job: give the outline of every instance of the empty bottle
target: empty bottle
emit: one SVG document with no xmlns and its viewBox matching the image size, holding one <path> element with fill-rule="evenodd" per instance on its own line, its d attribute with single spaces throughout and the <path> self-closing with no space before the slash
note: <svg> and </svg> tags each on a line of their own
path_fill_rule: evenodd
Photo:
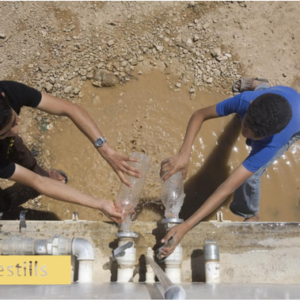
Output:
<svg viewBox="0 0 300 300">
<path fill-rule="evenodd" d="M 184 196 L 185 198 L 183 181 L 182 172 L 177 172 L 177 173 L 173 175 L 166 181 L 162 183 L 161 200 L 162 202 L 165 207 L 165 218 L 174 218 L 178 219 L 179 217 L 179 213 L 183 204 L 184 198 Z M 162 177 L 166 176 L 166 172 Z"/>
<path fill-rule="evenodd" d="M 122 221 L 122 230 L 125 232 L 129 232 L 130 223 L 131 223 L 130 215 L 134 210 L 138 203 L 141 196 L 142 190 L 144 186 L 147 172 L 148 172 L 150 165 L 150 158 L 146 155 L 142 153 L 134 152 L 129 156 L 138 160 L 138 162 L 134 162 L 130 161 L 128 163 L 129 165 L 134 167 L 139 170 L 140 170 L 141 174 L 141 178 L 132 177 L 134 176 L 125 175 L 126 179 L 131 183 L 131 188 L 122 183 L 119 192 L 116 202 L 117 209 L 123 214 L 124 219 Z"/>
</svg>

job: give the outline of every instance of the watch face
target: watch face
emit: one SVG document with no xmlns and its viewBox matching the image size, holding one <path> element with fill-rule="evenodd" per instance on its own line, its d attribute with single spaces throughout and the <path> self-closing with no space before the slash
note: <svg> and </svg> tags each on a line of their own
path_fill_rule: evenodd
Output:
<svg viewBox="0 0 300 300">
<path fill-rule="evenodd" d="M 105 142 L 106 141 L 105 138 L 98 138 L 95 142 L 95 146 L 98 147 L 104 146 L 103 145 Z"/>
</svg>

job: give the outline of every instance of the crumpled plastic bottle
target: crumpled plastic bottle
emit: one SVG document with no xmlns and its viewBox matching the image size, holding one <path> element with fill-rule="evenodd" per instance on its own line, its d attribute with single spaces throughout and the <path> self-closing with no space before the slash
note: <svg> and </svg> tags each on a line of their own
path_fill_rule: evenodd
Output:
<svg viewBox="0 0 300 300">
<path fill-rule="evenodd" d="M 121 230 L 124 232 L 129 232 L 129 229 L 131 222 L 130 216 L 139 202 L 146 178 L 146 175 L 150 167 L 150 158 L 143 153 L 134 152 L 129 156 L 138 160 L 138 162 L 133 162 L 129 161 L 128 164 L 134 167 L 139 170 L 140 170 L 141 174 L 141 178 L 138 178 L 125 174 L 126 179 L 130 182 L 131 188 L 122 183 L 121 184 L 118 196 L 115 204 L 120 212 L 122 213 L 124 217 L 121 224 Z"/>
</svg>

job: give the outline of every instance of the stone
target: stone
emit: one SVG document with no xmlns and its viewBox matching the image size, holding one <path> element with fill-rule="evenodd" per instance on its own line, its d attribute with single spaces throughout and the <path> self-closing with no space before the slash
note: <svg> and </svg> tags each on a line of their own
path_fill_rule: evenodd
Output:
<svg viewBox="0 0 300 300">
<path fill-rule="evenodd" d="M 211 51 L 211 54 L 213 57 L 222 56 L 221 52 L 221 48 L 217 47 L 215 48 Z"/>
<path fill-rule="evenodd" d="M 162 52 L 164 50 L 164 46 L 159 45 L 155 45 L 155 49 L 156 47 L 157 51 Z"/>
<path fill-rule="evenodd" d="M 138 75 L 142 75 L 143 74 L 142 71 L 138 71 Z"/>
<path fill-rule="evenodd" d="M 47 73 L 49 71 L 49 67 L 46 65 L 40 65 L 39 68 L 43 73 Z"/>
<path fill-rule="evenodd" d="M 139 61 L 137 62 L 140 62 L 144 60 L 144 57 L 142 56 L 138 56 L 137 60 Z"/>
<path fill-rule="evenodd" d="M 287 74 L 286 73 L 282 73 L 283 78 L 284 77 L 287 77 Z"/>
<path fill-rule="evenodd" d="M 191 92 L 191 94 L 195 93 L 195 88 L 193 87 L 191 87 L 189 91 L 190 94 Z"/>
<path fill-rule="evenodd" d="M 79 71 L 79 74 L 82 76 L 86 76 L 87 75 L 87 71 L 84 69 L 83 69 Z"/>
<path fill-rule="evenodd" d="M 207 79 L 206 82 L 206 83 L 211 84 L 212 84 L 213 80 L 213 78 L 211 77 Z"/>
<path fill-rule="evenodd" d="M 197 35 L 196 34 L 193 38 L 193 41 L 196 42 L 201 38 Z"/>
<path fill-rule="evenodd" d="M 88 78 L 86 79 L 92 79 L 94 77 L 94 73 L 93 72 L 89 72 L 86 77 Z"/>
<path fill-rule="evenodd" d="M 177 83 L 174 85 L 178 88 L 180 88 L 181 87 L 181 83 Z"/>
<path fill-rule="evenodd" d="M 51 84 L 55 84 L 56 80 L 55 78 L 51 76 L 49 79 L 49 81 Z"/>
<path fill-rule="evenodd" d="M 127 61 L 123 61 L 121 64 L 122 67 L 126 67 L 128 64 L 128 62 Z"/>
<path fill-rule="evenodd" d="M 44 87 L 47 92 L 51 92 L 53 89 L 53 85 L 49 82 L 48 81 Z"/>
<path fill-rule="evenodd" d="M 190 38 L 185 42 L 187 43 L 185 43 L 187 47 L 192 47 L 193 46 L 193 42 Z"/>
<path fill-rule="evenodd" d="M 210 25 L 209 23 L 205 23 L 202 27 L 204 30 L 208 29 Z"/>
<path fill-rule="evenodd" d="M 76 87 L 75 86 L 73 93 L 73 94 L 78 95 L 80 91 L 80 88 Z"/>
<path fill-rule="evenodd" d="M 71 87 L 73 86 L 69 86 L 64 89 L 64 93 L 67 94 L 71 93 L 73 88 Z"/>
<path fill-rule="evenodd" d="M 109 71 L 96 69 L 94 75 L 94 81 L 96 82 L 100 82 L 102 87 L 109 87 L 114 86 L 118 84 L 118 79 L 113 73 Z M 94 83 L 93 84 L 94 86 Z"/>
<path fill-rule="evenodd" d="M 6 37 L 6 36 L 4 33 L 0 33 L 0 39 L 5 39 Z"/>
<path fill-rule="evenodd" d="M 109 40 L 107 43 L 108 46 L 110 47 L 114 45 L 114 40 Z"/>
</svg>

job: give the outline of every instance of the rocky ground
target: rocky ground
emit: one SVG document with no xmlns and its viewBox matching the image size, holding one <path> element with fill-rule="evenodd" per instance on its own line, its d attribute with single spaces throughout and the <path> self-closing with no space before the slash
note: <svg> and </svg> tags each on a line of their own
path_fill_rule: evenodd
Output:
<svg viewBox="0 0 300 300">
<path fill-rule="evenodd" d="M 273 84 L 289 85 L 300 90 L 300 58 L 297 50 L 300 45 L 300 29 L 299 22 L 300 2 L 193 2 L 0 2 L 0 10 L 2 14 L 0 21 L 0 80 L 16 80 L 27 84 L 39 90 L 80 104 L 85 97 L 80 87 L 89 79 L 94 86 L 101 88 L 125 84 L 134 78 L 134 74 L 143 75 L 144 68 L 160 70 L 166 74 L 177 75 L 178 80 L 171 83 L 171 88 L 176 91 L 188 85 L 188 96 L 192 101 L 200 90 L 219 92 L 230 96 L 232 83 L 243 75 L 269 78 Z M 29 148 L 34 151 L 40 164 L 51 168 L 50 154 L 43 150 L 43 143 L 54 124 L 60 122 L 57 118 L 36 110 L 24 109 L 21 116 L 22 123 L 21 134 Z M 33 194 L 32 199 L 27 203 L 27 207 L 39 209 L 39 197 Z M 18 188 L 6 190 L 12 199 L 19 197 Z M 4 179 L 0 184 L 3 189 L 12 185 Z"/>
</svg>

